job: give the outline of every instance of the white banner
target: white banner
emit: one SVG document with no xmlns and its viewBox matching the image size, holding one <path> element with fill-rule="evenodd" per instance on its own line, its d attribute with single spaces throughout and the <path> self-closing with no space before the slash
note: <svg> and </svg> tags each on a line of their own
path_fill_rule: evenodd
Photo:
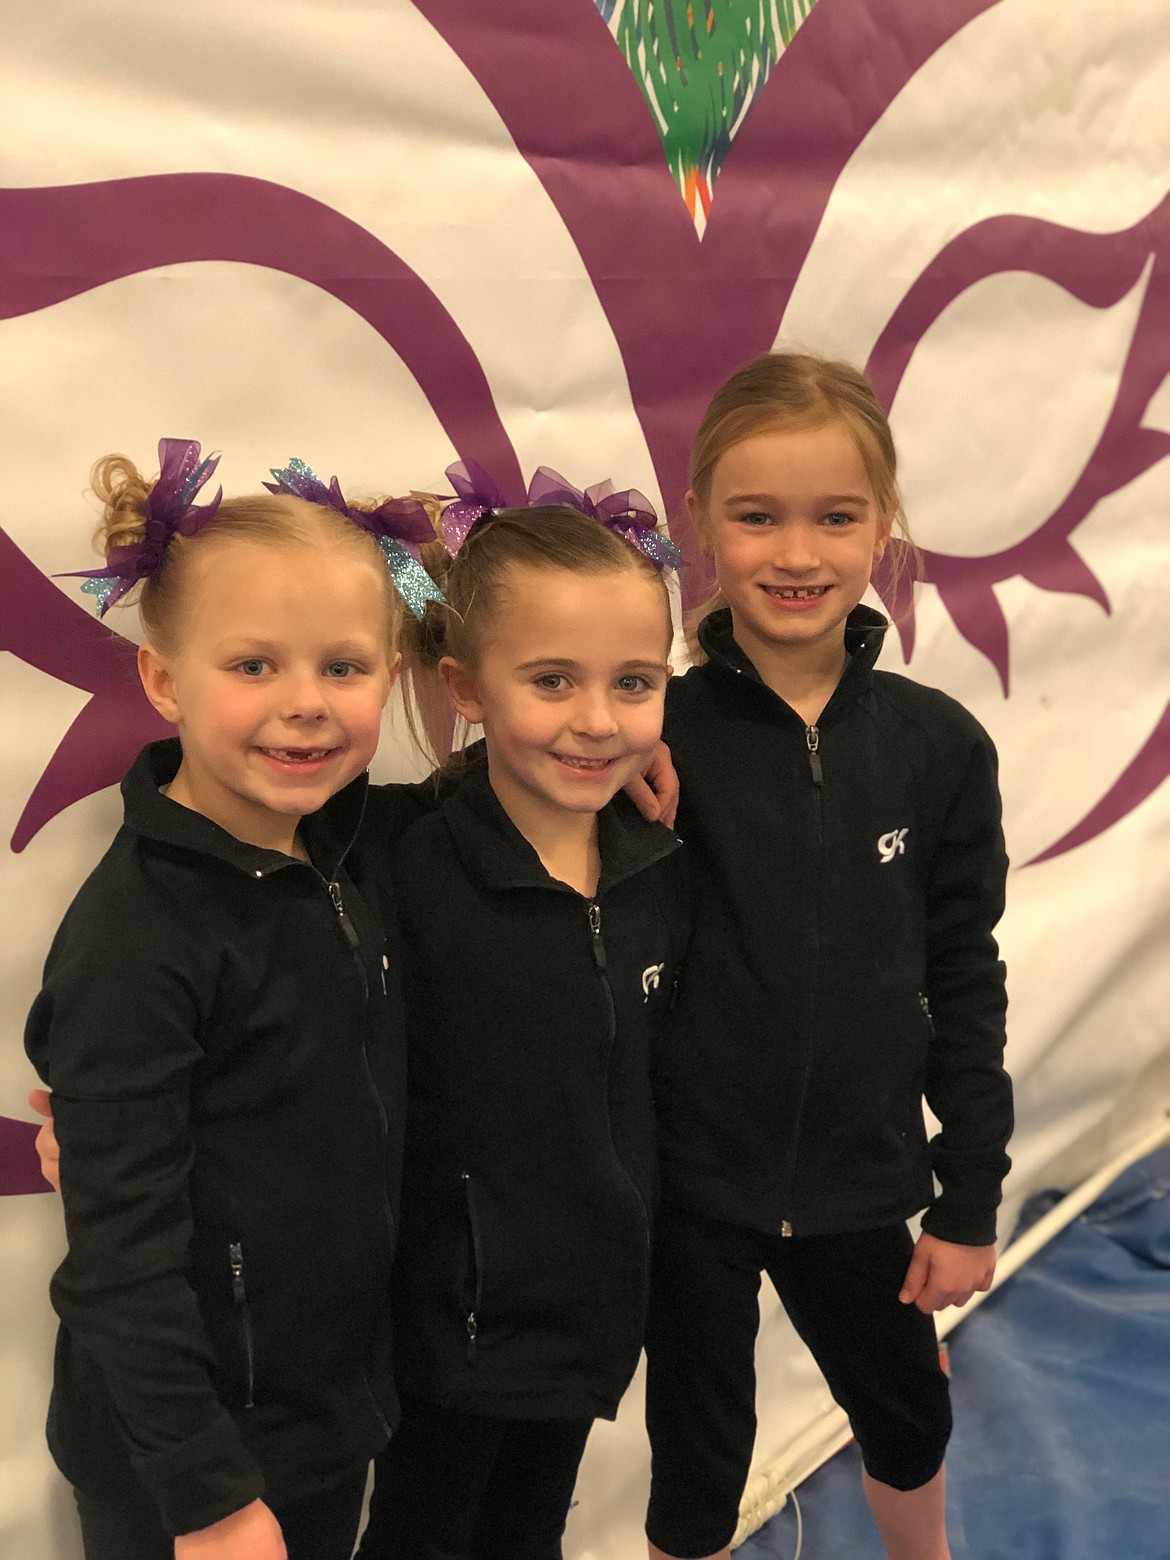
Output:
<svg viewBox="0 0 1170 1560">
<path fill-rule="evenodd" d="M 439 486 L 450 460 L 476 457 L 510 490 L 545 463 L 581 486 L 608 476 L 649 493 L 679 522 L 687 444 L 707 397 L 729 371 L 778 340 L 866 363 L 892 411 L 910 520 L 927 562 L 883 663 L 956 695 L 986 724 L 1000 750 L 1012 871 L 1002 941 L 1011 976 L 1010 1050 L 1020 1114 L 1004 1229 L 1027 1192 L 1087 1174 L 1170 1103 L 1167 948 L 1170 919 L 1170 648 L 1164 600 L 1170 585 L 1170 17 L 1164 0 L 1105 7 L 1087 0 L 817 0 L 816 5 L 628 0 L 381 0 L 354 8 L 331 0 L 6 3 L 0 141 L 0 794 L 4 995 L 0 1114 L 28 1119 L 22 1026 L 56 922 L 120 822 L 115 780 L 151 729 L 126 674 L 130 613 L 101 628 L 62 571 L 92 567 L 86 476 L 96 456 L 121 449 L 147 467 L 164 434 L 222 449 L 225 491 L 249 491 L 293 453 L 356 493 Z M 80 1552 L 66 1493 L 42 1443 L 54 1324 L 45 1292 L 63 1245 L 58 1201 L 20 1191 L 20 1129 L 6 1126 L 0 1206 L 0 1555 L 70 1560 Z M 600 1426 L 589 1449 L 566 1551 L 578 1560 L 635 1560 L 648 1474 L 635 1387 L 616 1426 Z M 761 1338 L 760 1466 L 782 1457 L 829 1404 L 825 1387 L 770 1299 Z M 381 778 L 406 774 L 410 761 L 396 726 L 379 760 Z"/>
</svg>

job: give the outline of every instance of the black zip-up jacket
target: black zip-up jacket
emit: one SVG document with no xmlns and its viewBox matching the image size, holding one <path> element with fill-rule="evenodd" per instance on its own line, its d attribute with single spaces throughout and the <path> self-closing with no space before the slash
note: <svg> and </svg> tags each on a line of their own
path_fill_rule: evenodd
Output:
<svg viewBox="0 0 1170 1560">
<path fill-rule="evenodd" d="M 656 1186 L 656 1150 L 650 1064 L 652 1031 L 668 1007 L 687 928 L 686 894 L 677 839 L 667 828 L 646 822 L 622 794 L 599 814 L 601 878 L 593 901 L 551 877 L 497 800 L 480 762 L 437 812 L 408 829 L 392 858 L 405 954 L 409 1098 L 402 1229 L 395 1275 L 395 1344 L 400 1386 L 434 1404 L 482 1414 L 519 1418 L 612 1417 L 640 1356 L 647 1289 L 650 1221 Z"/>
<path fill-rule="evenodd" d="M 898 675 L 873 670 L 887 624 L 880 614 L 858 606 L 846 622 L 850 665 L 814 728 L 763 683 L 734 640 L 728 611 L 711 615 L 700 636 L 709 661 L 669 684 L 665 735 L 682 782 L 678 830 L 686 841 L 696 923 L 679 995 L 676 1031 L 664 1054 L 659 1096 L 666 1194 L 717 1217 L 780 1235 L 845 1232 L 902 1220 L 925 1207 L 924 1229 L 950 1242 L 992 1242 L 1012 1120 L 1011 1086 L 1002 1066 L 1006 996 L 993 929 L 1002 912 L 1006 869 L 994 748 L 979 724 L 954 699 Z M 922 1117 L 923 1095 L 943 1127 L 928 1145 Z"/>
<path fill-rule="evenodd" d="M 274 1505 L 312 1492 L 382 1447 L 396 1413 L 389 1343 L 389 1278 L 400 1169 L 405 1063 L 400 996 L 384 976 L 385 938 L 359 853 L 350 850 L 363 812 L 366 778 L 356 780 L 302 826 L 313 865 L 246 844 L 159 793 L 179 767 L 177 741 L 147 747 L 123 784 L 125 824 L 69 909 L 52 946 L 25 1037 L 29 1056 L 53 1095 L 69 1251 L 51 1285 L 60 1325 L 49 1427 L 50 1448 L 67 1479 L 90 1493 L 112 1495 L 142 1481 L 172 1535 L 204 1527 L 259 1497 Z"/>
</svg>

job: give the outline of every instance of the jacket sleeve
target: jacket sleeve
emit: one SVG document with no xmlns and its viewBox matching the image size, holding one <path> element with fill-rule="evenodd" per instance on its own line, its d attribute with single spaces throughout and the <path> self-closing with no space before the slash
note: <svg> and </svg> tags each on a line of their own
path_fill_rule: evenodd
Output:
<svg viewBox="0 0 1170 1560">
<path fill-rule="evenodd" d="M 1005 1150 L 1013 1126 L 1012 1087 L 1003 1066 L 1006 1004 L 1005 973 L 993 931 L 1003 911 L 1007 862 L 1002 830 L 995 750 L 986 734 L 976 727 L 977 736 L 946 817 L 927 888 L 926 991 L 933 1032 L 928 1053 L 925 1088 L 927 1102 L 942 1126 L 931 1144 L 932 1166 L 942 1192 L 923 1217 L 923 1228 L 934 1236 L 961 1244 L 986 1245 L 995 1240 L 995 1214 L 1010 1161 Z"/>
<path fill-rule="evenodd" d="M 192 1070 L 200 1059 L 198 998 L 161 935 L 139 925 L 131 938 L 124 906 L 103 906 L 105 924 L 75 932 L 68 919 L 49 956 L 44 987 L 33 1008 L 25 1035 L 28 1054 L 53 1094 L 69 1252 L 50 1284 L 52 1302 L 71 1338 L 96 1363 L 128 1443 L 134 1468 L 159 1507 L 164 1526 L 172 1536 L 207 1526 L 263 1495 L 264 1479 L 213 1386 L 214 1357 L 186 1271 L 193 1230 L 188 1185 L 192 1162 L 189 1105 Z"/>
</svg>

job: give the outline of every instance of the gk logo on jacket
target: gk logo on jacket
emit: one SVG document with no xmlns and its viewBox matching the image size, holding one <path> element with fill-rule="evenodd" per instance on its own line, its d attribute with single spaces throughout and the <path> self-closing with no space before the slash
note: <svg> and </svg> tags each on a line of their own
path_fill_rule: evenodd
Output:
<svg viewBox="0 0 1170 1560">
<path fill-rule="evenodd" d="M 906 826 L 883 834 L 877 842 L 877 848 L 883 864 L 893 861 L 896 855 L 905 854 L 905 840 L 909 831 Z"/>
</svg>

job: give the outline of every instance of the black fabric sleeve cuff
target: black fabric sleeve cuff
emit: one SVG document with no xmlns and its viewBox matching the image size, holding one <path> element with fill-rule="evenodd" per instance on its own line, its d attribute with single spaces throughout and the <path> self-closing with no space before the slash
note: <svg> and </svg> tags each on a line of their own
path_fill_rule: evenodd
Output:
<svg viewBox="0 0 1170 1560">
<path fill-rule="evenodd" d="M 243 1444 L 232 1417 L 224 1410 L 204 1430 L 163 1452 L 133 1458 L 135 1470 L 157 1504 L 165 1531 L 172 1537 L 200 1530 L 226 1517 L 264 1495 L 264 1479 L 256 1463 Z"/>
<path fill-rule="evenodd" d="M 961 1245 L 981 1246 L 994 1244 L 996 1239 L 996 1206 L 964 1204 L 943 1197 L 925 1211 L 921 1222 L 923 1231 L 942 1240 Z"/>
</svg>

